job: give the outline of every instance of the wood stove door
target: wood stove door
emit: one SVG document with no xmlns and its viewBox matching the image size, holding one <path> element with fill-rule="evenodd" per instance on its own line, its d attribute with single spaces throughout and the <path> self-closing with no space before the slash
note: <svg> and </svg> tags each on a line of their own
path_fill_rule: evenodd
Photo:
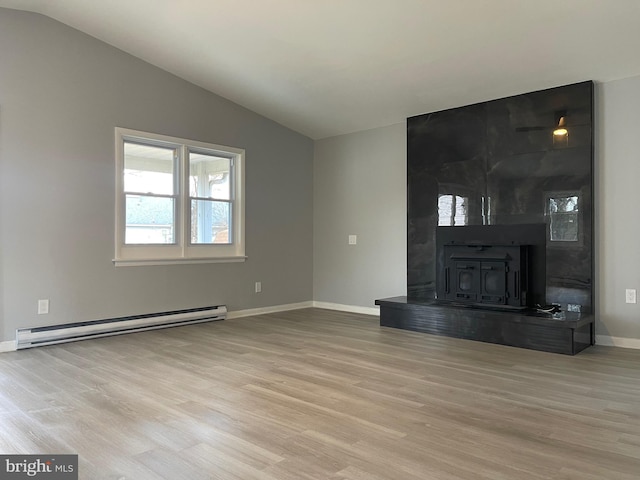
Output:
<svg viewBox="0 0 640 480">
<path fill-rule="evenodd" d="M 481 272 L 480 268 L 481 266 L 480 262 L 472 261 L 457 261 L 455 264 L 455 277 L 453 280 L 453 290 L 455 293 L 455 299 L 467 302 L 472 301 L 478 301 L 480 292 Z"/>
<path fill-rule="evenodd" d="M 479 300 L 481 303 L 496 304 L 507 304 L 506 292 L 507 272 L 507 264 L 503 261 L 483 261 L 480 266 L 481 274 L 481 292 Z"/>
</svg>

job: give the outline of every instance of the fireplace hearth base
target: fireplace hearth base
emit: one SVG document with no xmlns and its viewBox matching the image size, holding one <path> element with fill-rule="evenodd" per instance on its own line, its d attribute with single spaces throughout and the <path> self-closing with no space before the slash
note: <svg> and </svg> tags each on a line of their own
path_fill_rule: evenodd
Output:
<svg viewBox="0 0 640 480">
<path fill-rule="evenodd" d="M 564 312 L 554 315 L 539 313 L 535 311 L 510 311 L 481 309 L 468 306 L 460 306 L 443 304 L 433 300 L 411 299 L 403 296 L 376 300 L 375 304 L 380 306 L 380 325 L 438 335 L 505 345 L 562 354 L 574 355 L 594 344 L 594 315 L 576 312 Z"/>
</svg>

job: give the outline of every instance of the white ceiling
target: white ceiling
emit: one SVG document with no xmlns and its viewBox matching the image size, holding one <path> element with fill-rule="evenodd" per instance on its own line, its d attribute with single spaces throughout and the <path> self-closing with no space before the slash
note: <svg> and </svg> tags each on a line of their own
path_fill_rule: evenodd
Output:
<svg viewBox="0 0 640 480">
<path fill-rule="evenodd" d="M 408 116 L 585 80 L 606 81 L 640 74 L 640 0 L 222 0 L 0 0 L 0 6 L 38 12 L 63 22 L 306 135 L 316 139 L 402 122 Z"/>
</svg>

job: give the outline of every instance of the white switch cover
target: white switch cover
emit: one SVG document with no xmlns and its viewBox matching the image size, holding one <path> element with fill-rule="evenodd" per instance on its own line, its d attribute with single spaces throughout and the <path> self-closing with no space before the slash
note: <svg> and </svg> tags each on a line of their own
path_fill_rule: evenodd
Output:
<svg viewBox="0 0 640 480">
<path fill-rule="evenodd" d="M 47 299 L 41 299 L 39 300 L 38 301 L 38 314 L 48 314 L 49 312 L 49 300 Z"/>
<path fill-rule="evenodd" d="M 348 240 L 349 245 L 356 245 L 357 243 L 357 235 L 349 235 Z"/>
<path fill-rule="evenodd" d="M 636 289 L 626 289 L 626 303 L 633 304 L 637 303 L 636 294 Z"/>
<path fill-rule="evenodd" d="M 261 293 L 261 282 L 255 282 L 255 293 Z"/>
</svg>

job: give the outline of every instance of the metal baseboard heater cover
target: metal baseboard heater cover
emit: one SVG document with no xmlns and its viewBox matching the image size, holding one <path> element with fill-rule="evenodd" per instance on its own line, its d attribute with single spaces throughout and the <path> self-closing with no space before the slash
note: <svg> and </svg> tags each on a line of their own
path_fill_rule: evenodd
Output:
<svg viewBox="0 0 640 480">
<path fill-rule="evenodd" d="M 16 343 L 17 349 L 21 349 L 108 336 L 200 323 L 225 319 L 227 311 L 226 305 L 189 309 L 108 319 L 32 328 L 16 329 Z"/>
</svg>

